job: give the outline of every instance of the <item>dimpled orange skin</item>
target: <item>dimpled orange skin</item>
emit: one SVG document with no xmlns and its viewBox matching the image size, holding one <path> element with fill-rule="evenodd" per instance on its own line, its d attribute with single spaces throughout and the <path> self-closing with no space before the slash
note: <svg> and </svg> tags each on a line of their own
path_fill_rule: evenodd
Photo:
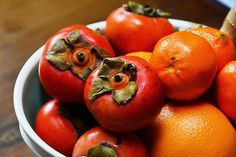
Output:
<svg viewBox="0 0 236 157">
<path fill-rule="evenodd" d="M 131 134 L 118 135 L 106 130 L 101 127 L 97 127 L 91 129 L 86 132 L 79 138 L 74 147 L 73 154 L 72 156 L 75 157 L 84 156 L 82 155 L 87 156 L 88 150 L 93 147 L 97 145 L 99 145 L 105 142 L 113 146 L 120 157 L 149 157 L 149 154 L 143 142 L 135 135 L 130 133 Z M 119 143 L 116 142 L 119 141 Z"/>
<path fill-rule="evenodd" d="M 144 59 L 148 62 L 150 62 L 151 57 L 152 53 L 150 52 L 144 52 L 141 51 L 137 52 L 132 52 L 125 55 L 132 56 L 136 56 Z"/>
<path fill-rule="evenodd" d="M 206 102 L 192 102 L 190 103 L 173 103 L 165 105 L 159 115 L 153 123 L 146 127 L 144 131 L 145 135 L 144 136 L 149 147 L 151 151 L 151 157 L 236 157 L 236 137 L 235 130 L 225 115 L 214 106 Z"/>
<path fill-rule="evenodd" d="M 232 120 L 236 123 L 236 61 L 231 61 L 233 62 L 228 63 L 220 72 L 217 78 L 216 83 L 216 97 L 217 103 L 221 110 Z"/>
<path fill-rule="evenodd" d="M 194 99 L 198 97 L 206 91 L 211 85 L 215 75 L 217 66 L 216 56 L 213 50 L 208 42 L 203 38 L 190 32 L 176 32 L 161 39 L 156 45 L 152 56 L 150 61 L 160 78 L 164 86 L 165 94 L 168 97 L 175 100 L 184 101 L 188 101 Z"/>
<path fill-rule="evenodd" d="M 217 58 L 217 73 L 229 62 L 236 59 L 236 54 L 234 45 L 230 37 L 224 33 L 216 29 L 209 27 L 199 27 L 201 28 L 197 28 L 190 30 L 191 32 L 200 36 L 206 39 L 212 47 L 216 54 Z"/>
</svg>

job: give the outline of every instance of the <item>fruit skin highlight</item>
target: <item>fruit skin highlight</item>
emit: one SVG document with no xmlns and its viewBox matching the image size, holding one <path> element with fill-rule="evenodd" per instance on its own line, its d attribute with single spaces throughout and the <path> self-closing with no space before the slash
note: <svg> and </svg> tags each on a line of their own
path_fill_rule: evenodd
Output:
<svg viewBox="0 0 236 157">
<path fill-rule="evenodd" d="M 216 80 L 216 100 L 219 107 L 235 124 L 236 122 L 236 61 L 231 61 L 233 62 L 229 62 L 220 72 Z"/>
<path fill-rule="evenodd" d="M 135 157 L 149 157 L 149 154 L 146 148 L 146 147 L 139 137 L 131 133 L 125 134 L 116 134 L 105 129 L 101 127 L 96 127 L 91 129 L 86 132 L 79 138 L 74 147 L 73 153 L 73 157 L 83 156 L 87 156 L 88 155 L 88 151 L 92 148 L 97 146 L 102 145 L 109 148 L 114 150 L 113 155 L 112 157 Z M 98 150 L 97 154 L 102 152 Z"/>
<path fill-rule="evenodd" d="M 143 138 L 151 152 L 151 157 L 219 157 L 236 157 L 236 133 L 234 128 L 225 115 L 214 106 L 208 102 L 198 101 L 193 102 L 183 103 L 177 103 L 173 102 L 165 105 L 162 110 L 153 123 L 149 125 L 143 130 L 142 134 Z"/>
<path fill-rule="evenodd" d="M 170 22 L 165 18 L 160 15 L 152 17 L 132 12 L 133 11 L 127 11 L 124 7 L 120 7 L 112 12 L 107 18 L 106 21 L 105 35 L 113 47 L 119 54 L 124 55 L 131 52 L 140 51 L 146 51 L 150 52 L 154 50 L 153 49 L 157 41 L 161 39 L 161 38 L 174 32 L 174 28 Z"/>
<path fill-rule="evenodd" d="M 58 101 L 54 99 L 49 101 L 41 108 L 37 114 L 35 122 L 35 131 L 42 140 L 43 140 L 50 146 L 61 153 L 67 156 L 71 156 L 73 149 L 73 147 L 77 140 L 79 135 L 77 133 L 75 128 L 66 116 L 63 115 L 60 110 L 62 108 L 63 104 L 62 104 Z"/>
<path fill-rule="evenodd" d="M 70 68 L 63 70 L 59 69 L 49 62 L 47 59 L 49 52 L 55 46 L 57 42 L 63 40 L 68 42 L 68 37 L 71 33 L 80 31 L 83 41 L 87 41 L 86 45 L 82 44 L 75 45 L 73 49 L 69 51 L 68 50 L 72 45 L 68 46 L 66 53 L 66 56 L 70 56 L 70 54 L 75 54 L 76 51 L 80 49 L 82 53 L 87 52 L 88 56 L 93 56 L 91 49 L 86 48 L 87 44 L 88 44 L 94 47 L 98 47 L 106 51 L 107 55 L 111 57 L 116 56 L 112 48 L 106 39 L 102 36 L 96 33 L 92 30 L 83 25 L 72 25 L 59 30 L 56 34 L 49 38 L 44 47 L 42 55 L 40 61 L 38 70 L 40 81 L 42 85 L 48 94 L 52 97 L 59 100 L 59 101 L 76 104 L 83 104 L 83 92 L 85 83 L 85 79 L 79 78 Z M 85 72 L 86 65 L 80 65 L 82 66 L 75 65 L 78 63 L 69 63 L 78 69 L 81 68 L 80 72 Z M 57 65 L 64 63 L 64 67 L 68 65 L 67 61 L 59 61 Z M 57 62 L 61 55 L 57 55 L 57 58 L 53 60 Z M 88 63 L 90 63 L 89 61 L 94 59 L 90 59 L 90 57 L 85 57 L 88 58 Z M 94 57 L 96 58 L 95 62 L 97 63 L 98 57 Z M 96 64 L 92 64 L 89 68 L 92 66 L 96 66 Z M 73 57 L 65 57 L 65 59 L 71 58 Z M 93 70 L 93 68 L 89 70 Z"/>
<path fill-rule="evenodd" d="M 217 60 L 217 73 L 229 62 L 236 59 L 236 55 L 235 48 L 234 44 L 230 37 L 226 34 L 216 29 L 209 27 L 200 27 L 198 28 L 197 28 L 190 30 L 191 32 L 200 36 L 206 39 L 212 47 L 216 54 Z"/>
<path fill-rule="evenodd" d="M 152 54 L 151 52 L 145 52 L 140 51 L 136 52 L 132 52 L 125 55 L 130 56 L 136 56 L 144 59 L 148 62 L 150 62 L 150 61 Z"/>
<path fill-rule="evenodd" d="M 208 42 L 203 38 L 190 32 L 176 32 L 163 38 L 157 43 L 154 49 L 153 54 L 150 61 L 152 65 L 156 71 L 162 82 L 164 86 L 164 90 L 166 97 L 176 100 L 181 101 L 189 101 L 194 99 L 198 97 L 204 93 L 211 85 L 214 79 L 216 72 L 217 66 L 217 62 L 215 53 Z"/>
<path fill-rule="evenodd" d="M 128 64 L 134 64 L 137 69 L 135 79 L 132 81 L 135 82 L 137 86 L 137 90 L 135 95 L 133 95 L 131 99 L 124 103 L 120 104 L 113 98 L 113 94 L 110 92 L 105 93 L 100 95 L 96 98 L 92 100 L 89 99 L 90 92 L 94 83 L 95 85 L 95 80 L 99 78 L 99 69 L 95 70 L 89 77 L 86 83 L 84 93 L 84 99 L 86 104 L 88 108 L 100 125 L 109 130 L 116 132 L 126 132 L 133 131 L 139 129 L 143 127 L 152 121 L 159 112 L 164 104 L 164 97 L 162 87 L 160 80 L 155 71 L 150 64 L 143 59 L 133 56 L 123 56 L 116 58 L 110 58 L 113 59 L 120 59 L 124 61 Z"/>
</svg>

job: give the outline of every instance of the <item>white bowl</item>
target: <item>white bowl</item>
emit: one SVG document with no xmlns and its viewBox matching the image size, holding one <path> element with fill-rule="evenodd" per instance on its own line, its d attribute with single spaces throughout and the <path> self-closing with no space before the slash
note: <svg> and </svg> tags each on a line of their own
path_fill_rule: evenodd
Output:
<svg viewBox="0 0 236 157">
<path fill-rule="evenodd" d="M 43 47 L 41 47 L 30 57 L 24 65 L 19 74 L 16 81 L 15 85 L 13 98 L 14 100 L 14 107 L 17 118 L 19 122 L 20 131 L 23 138 L 26 143 L 36 156 L 45 157 L 45 156 L 54 157 L 66 157 L 60 153 L 52 148 L 48 145 L 35 133 L 33 129 L 34 123 L 35 118 L 37 113 L 41 107 L 49 98 L 49 97 L 44 91 L 40 83 L 38 75 L 38 65 L 40 57 L 42 53 Z M 190 22 L 180 20 L 170 19 L 169 21 L 173 24 L 175 28 L 187 29 L 197 24 Z M 89 28 L 94 29 L 99 28 L 104 30 L 105 25 L 104 21 L 88 25 Z"/>
</svg>

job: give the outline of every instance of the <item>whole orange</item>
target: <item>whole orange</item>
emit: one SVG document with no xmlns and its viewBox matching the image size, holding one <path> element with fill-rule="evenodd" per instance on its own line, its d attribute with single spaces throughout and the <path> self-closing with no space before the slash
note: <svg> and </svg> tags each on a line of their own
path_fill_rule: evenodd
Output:
<svg viewBox="0 0 236 157">
<path fill-rule="evenodd" d="M 224 115 L 224 114 L 211 104 L 204 102 L 193 102 L 189 103 L 183 103 L 179 104 L 175 103 L 168 104 L 164 106 L 160 114 L 153 123 L 146 127 L 144 131 L 144 137 L 146 137 L 146 141 L 151 152 L 151 157 L 236 157 L 236 136 L 235 131 L 233 127 L 229 121 Z"/>
<path fill-rule="evenodd" d="M 150 62 L 150 60 L 152 53 L 150 52 L 144 52 L 141 51 L 137 52 L 132 52 L 125 55 L 132 56 L 136 56 L 144 59 L 149 62 Z"/>
<path fill-rule="evenodd" d="M 190 30 L 191 32 L 200 36 L 206 39 L 212 47 L 216 54 L 217 58 L 217 72 L 218 72 L 229 62 L 236 59 L 236 54 L 234 45 L 230 37 L 226 34 L 214 28 L 208 27 L 200 27 L 198 28 L 197 28 Z"/>
<path fill-rule="evenodd" d="M 216 80 L 216 99 L 217 103 L 220 108 L 229 118 L 235 122 L 236 122 L 236 61 L 231 61 L 233 62 L 229 62 L 220 72 Z"/>
<path fill-rule="evenodd" d="M 197 98 L 207 90 L 213 82 L 216 71 L 217 64 L 216 60 L 216 56 L 213 50 L 208 42 L 203 38 L 190 32 L 176 32 L 161 39 L 156 45 L 154 49 L 153 54 L 150 61 L 160 78 L 164 86 L 165 94 L 168 97 L 175 100 L 179 100 L 183 101 L 190 100 Z"/>
</svg>

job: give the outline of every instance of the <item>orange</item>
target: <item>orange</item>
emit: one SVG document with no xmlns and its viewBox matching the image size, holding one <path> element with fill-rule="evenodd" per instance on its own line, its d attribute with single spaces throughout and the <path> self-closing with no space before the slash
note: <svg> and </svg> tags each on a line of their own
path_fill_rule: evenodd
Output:
<svg viewBox="0 0 236 157">
<path fill-rule="evenodd" d="M 236 157 L 236 136 L 235 131 L 232 125 L 222 112 L 212 105 L 206 102 L 199 102 L 183 103 L 179 104 L 175 103 L 168 104 L 164 106 L 160 114 L 153 123 L 146 127 L 144 131 L 146 139 L 147 144 L 150 149 L 151 153 L 151 157 Z"/>
<path fill-rule="evenodd" d="M 213 50 L 208 42 L 203 38 L 190 32 L 176 32 L 163 38 L 157 43 L 154 49 L 153 54 L 150 61 L 160 78 L 164 86 L 164 91 L 166 96 L 172 99 L 176 100 L 185 101 L 194 99 L 198 97 L 204 93 L 210 86 L 213 82 L 216 71 L 216 56 Z"/>
<path fill-rule="evenodd" d="M 236 122 L 236 61 L 231 61 L 233 62 L 229 62 L 220 72 L 216 80 L 216 97 L 217 103 L 222 111 L 232 120 L 235 122 Z"/>
<path fill-rule="evenodd" d="M 234 45 L 230 37 L 226 34 L 214 28 L 208 27 L 200 27 L 198 28 L 197 28 L 190 30 L 191 32 L 200 36 L 206 39 L 212 47 L 216 54 L 217 58 L 217 72 L 218 72 L 229 62 L 236 59 L 236 54 Z"/>
<path fill-rule="evenodd" d="M 136 56 L 144 59 L 149 62 L 150 62 L 150 60 L 152 53 L 150 52 L 144 52 L 140 51 L 138 52 L 134 52 L 126 54 L 126 55 L 131 56 Z"/>
</svg>

